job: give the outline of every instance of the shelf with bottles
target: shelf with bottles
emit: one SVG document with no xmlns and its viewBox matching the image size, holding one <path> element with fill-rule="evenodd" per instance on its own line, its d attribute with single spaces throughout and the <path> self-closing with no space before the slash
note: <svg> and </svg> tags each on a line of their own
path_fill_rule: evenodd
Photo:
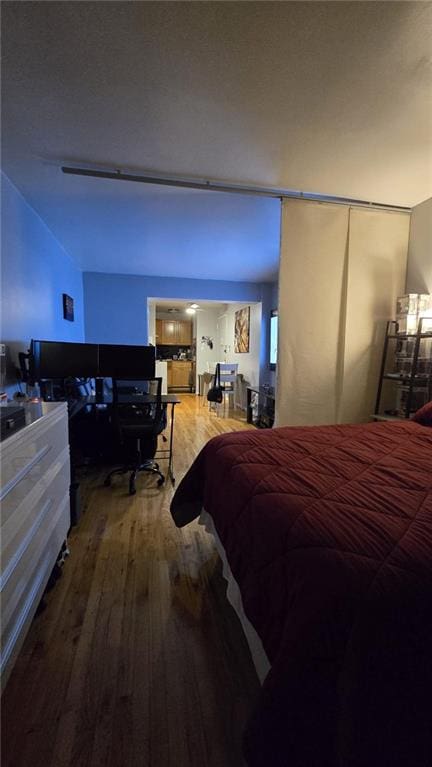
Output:
<svg viewBox="0 0 432 767">
<path fill-rule="evenodd" d="M 374 418 L 389 416 L 393 418 L 409 418 L 420 407 L 432 398 L 432 317 L 419 317 L 414 333 L 399 333 L 399 320 L 391 320 L 387 323 L 376 402 Z M 396 390 L 389 391 L 388 387 L 383 386 L 385 382 L 391 382 L 396 385 Z"/>
</svg>

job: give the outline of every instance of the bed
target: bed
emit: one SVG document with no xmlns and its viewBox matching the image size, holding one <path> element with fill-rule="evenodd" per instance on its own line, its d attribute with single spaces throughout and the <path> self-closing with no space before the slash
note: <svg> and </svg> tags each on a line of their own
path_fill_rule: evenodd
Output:
<svg viewBox="0 0 432 767">
<path fill-rule="evenodd" d="M 242 620 L 262 684 L 259 700 L 244 734 L 244 754 L 249 767 L 431 767 L 432 758 L 432 428 L 410 420 L 356 425 L 281 428 L 230 433 L 213 438 L 202 450 L 177 489 L 170 511 L 179 528 L 200 516 L 216 537 L 235 605 Z"/>
</svg>

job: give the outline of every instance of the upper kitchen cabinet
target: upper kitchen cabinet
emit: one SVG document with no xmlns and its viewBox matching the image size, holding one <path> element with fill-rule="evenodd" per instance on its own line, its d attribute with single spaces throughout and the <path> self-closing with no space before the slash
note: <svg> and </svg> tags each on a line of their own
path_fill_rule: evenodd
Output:
<svg viewBox="0 0 432 767">
<path fill-rule="evenodd" d="M 173 345 L 178 343 L 177 321 L 167 320 L 157 320 L 157 343 L 167 345 Z"/>
<path fill-rule="evenodd" d="M 156 345 L 191 345 L 192 341 L 192 321 L 183 320 L 170 320 L 156 319 Z"/>
<path fill-rule="evenodd" d="M 178 330 L 177 328 L 178 336 L 178 343 L 182 345 L 192 345 L 192 321 L 177 321 Z"/>
</svg>

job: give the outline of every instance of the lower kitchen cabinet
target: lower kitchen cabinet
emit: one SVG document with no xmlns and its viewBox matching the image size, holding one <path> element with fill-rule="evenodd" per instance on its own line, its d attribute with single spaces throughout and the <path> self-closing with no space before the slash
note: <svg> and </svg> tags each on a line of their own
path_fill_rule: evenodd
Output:
<svg viewBox="0 0 432 767">
<path fill-rule="evenodd" d="M 168 388 L 192 388 L 191 383 L 191 378 L 193 370 L 193 362 L 185 360 L 169 360 L 167 364 L 168 366 Z"/>
</svg>

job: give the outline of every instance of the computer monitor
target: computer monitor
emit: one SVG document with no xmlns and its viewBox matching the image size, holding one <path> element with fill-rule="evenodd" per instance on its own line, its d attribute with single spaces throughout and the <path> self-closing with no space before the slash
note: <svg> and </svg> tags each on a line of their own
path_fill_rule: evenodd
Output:
<svg viewBox="0 0 432 767">
<path fill-rule="evenodd" d="M 70 377 L 91 378 L 98 376 L 98 345 L 81 343 L 32 340 L 30 352 L 30 375 L 36 381 L 47 379 L 62 379 Z"/>
<path fill-rule="evenodd" d="M 151 346 L 118 345 L 102 344 L 99 347 L 99 376 L 125 380 L 137 380 L 151 378 L 155 376 L 155 347 Z"/>
</svg>

